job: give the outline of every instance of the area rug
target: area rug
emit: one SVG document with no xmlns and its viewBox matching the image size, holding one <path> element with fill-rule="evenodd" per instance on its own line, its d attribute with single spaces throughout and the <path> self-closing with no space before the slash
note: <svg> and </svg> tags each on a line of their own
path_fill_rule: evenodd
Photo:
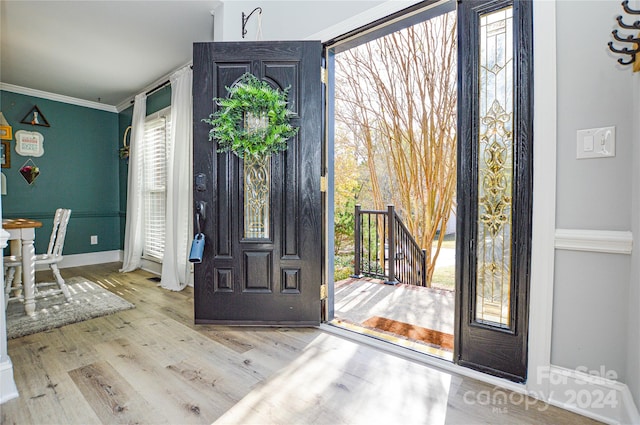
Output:
<svg viewBox="0 0 640 425">
<path fill-rule="evenodd" d="M 99 285 L 81 276 L 65 279 L 72 298 L 67 302 L 63 294 L 52 295 L 36 298 L 36 310 L 34 316 L 26 316 L 23 303 L 19 301 L 13 301 L 9 303 L 6 310 L 7 320 L 7 337 L 10 339 L 48 330 L 94 318 L 112 314 L 119 311 L 135 308 L 134 305 L 105 289 Z"/>
<path fill-rule="evenodd" d="M 363 322 L 363 326 L 380 330 L 402 336 L 412 340 L 419 341 L 434 345 L 446 350 L 453 350 L 453 335 L 398 321 L 378 316 L 374 316 Z"/>
</svg>

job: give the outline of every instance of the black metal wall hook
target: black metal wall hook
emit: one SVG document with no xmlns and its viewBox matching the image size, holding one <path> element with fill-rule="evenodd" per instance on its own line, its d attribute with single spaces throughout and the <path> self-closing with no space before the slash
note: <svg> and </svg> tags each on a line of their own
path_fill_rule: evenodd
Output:
<svg viewBox="0 0 640 425">
<path fill-rule="evenodd" d="M 632 43 L 630 47 L 615 48 L 613 41 L 608 43 L 609 48 L 612 52 L 629 56 L 628 61 L 623 58 L 618 58 L 618 63 L 625 65 L 630 65 L 634 64 L 633 71 L 640 71 L 640 62 L 639 58 L 640 50 L 640 35 L 636 36 L 632 35 L 620 36 L 617 29 L 612 32 L 613 37 L 617 42 L 624 43 Z M 621 15 L 615 18 L 622 29 L 639 30 L 640 32 L 640 20 L 636 21 L 632 24 L 626 24 L 623 20 L 623 16 Z M 629 7 L 629 0 L 624 0 L 621 4 L 624 12 L 630 15 L 640 15 L 640 10 L 634 10 Z"/>
<path fill-rule="evenodd" d="M 627 60 L 623 58 L 618 58 L 617 62 L 623 65 L 629 65 L 633 64 L 636 60 L 638 54 L 640 53 L 640 49 L 632 49 L 626 48 L 618 49 L 613 46 L 613 42 L 609 42 L 608 45 L 611 51 L 615 53 L 629 55 L 631 59 Z M 639 41 L 640 43 L 640 39 L 635 39 Z"/>
<path fill-rule="evenodd" d="M 635 24 L 628 25 L 623 22 L 623 16 L 620 15 L 616 17 L 616 19 L 620 27 L 626 29 L 636 29 L 640 30 L 640 21 L 637 21 L 633 23 Z"/>
<path fill-rule="evenodd" d="M 253 14 L 254 12 L 258 11 L 259 14 L 262 14 L 262 8 L 257 6 L 254 10 L 247 15 L 246 16 L 244 12 L 242 12 L 242 38 L 245 38 L 246 33 L 247 35 L 246 25 L 249 19 Z"/>
<path fill-rule="evenodd" d="M 624 10 L 627 14 L 635 14 L 640 15 L 640 10 L 634 10 L 629 7 L 629 0 L 625 0 L 622 2 L 622 6 Z"/>
</svg>

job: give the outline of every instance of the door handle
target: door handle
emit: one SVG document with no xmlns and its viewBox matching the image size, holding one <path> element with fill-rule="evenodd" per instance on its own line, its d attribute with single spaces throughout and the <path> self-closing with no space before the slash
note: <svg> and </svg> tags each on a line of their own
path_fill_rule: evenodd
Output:
<svg viewBox="0 0 640 425">
<path fill-rule="evenodd" d="M 201 220 L 206 220 L 206 204 L 208 204 L 204 201 L 198 201 L 196 205 L 196 213 L 203 219 Z"/>
</svg>

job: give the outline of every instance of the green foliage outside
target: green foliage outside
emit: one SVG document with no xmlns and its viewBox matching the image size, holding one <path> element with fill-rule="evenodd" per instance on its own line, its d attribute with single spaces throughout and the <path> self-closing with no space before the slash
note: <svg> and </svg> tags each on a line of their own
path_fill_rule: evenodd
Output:
<svg viewBox="0 0 640 425">
<path fill-rule="evenodd" d="M 334 230 L 335 236 L 334 253 L 337 254 L 347 247 L 353 248 L 354 231 L 355 225 L 354 212 L 355 204 L 354 200 L 348 200 L 341 208 L 335 210 L 334 221 Z"/>
<path fill-rule="evenodd" d="M 363 185 L 362 180 L 359 175 L 359 167 L 355 155 L 336 155 L 335 162 L 334 202 L 335 206 L 334 216 L 335 238 L 334 253 L 337 254 L 345 250 L 353 250 L 354 228 L 354 210 L 360 196 Z"/>
<path fill-rule="evenodd" d="M 352 252 L 347 254 L 342 254 L 334 256 L 334 280 L 335 282 L 349 278 L 354 272 L 354 255 Z"/>
</svg>

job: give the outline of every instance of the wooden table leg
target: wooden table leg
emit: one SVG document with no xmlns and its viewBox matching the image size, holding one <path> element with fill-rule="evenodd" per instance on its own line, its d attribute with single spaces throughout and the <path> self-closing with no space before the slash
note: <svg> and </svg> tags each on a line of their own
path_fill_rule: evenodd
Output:
<svg viewBox="0 0 640 425">
<path fill-rule="evenodd" d="M 23 281 L 24 299 L 25 311 L 28 316 L 32 316 L 35 311 L 35 258 L 35 254 L 34 241 L 35 233 L 34 229 L 23 229 L 22 234 L 22 257 Z"/>
</svg>

